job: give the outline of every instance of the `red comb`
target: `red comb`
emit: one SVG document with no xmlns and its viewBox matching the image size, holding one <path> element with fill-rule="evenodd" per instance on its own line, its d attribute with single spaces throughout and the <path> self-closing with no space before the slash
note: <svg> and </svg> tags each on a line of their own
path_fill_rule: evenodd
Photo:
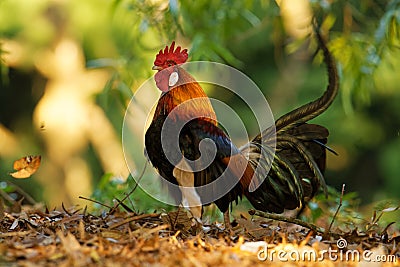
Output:
<svg viewBox="0 0 400 267">
<path fill-rule="evenodd" d="M 174 52 L 175 41 L 173 41 L 169 49 L 167 45 L 164 50 L 163 52 L 162 48 L 157 55 L 155 60 L 154 63 L 155 66 L 163 66 L 166 61 L 169 60 L 173 61 L 177 64 L 181 64 L 185 62 L 188 58 L 188 56 L 187 49 L 183 49 L 182 52 L 180 46 L 177 47 L 175 51 Z"/>
</svg>

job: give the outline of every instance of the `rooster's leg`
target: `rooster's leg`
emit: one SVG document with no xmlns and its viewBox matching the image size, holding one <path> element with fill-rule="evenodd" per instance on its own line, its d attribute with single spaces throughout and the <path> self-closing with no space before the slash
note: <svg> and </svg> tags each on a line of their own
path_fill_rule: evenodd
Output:
<svg viewBox="0 0 400 267">
<path fill-rule="evenodd" d="M 188 170 L 191 168 L 183 158 L 178 165 L 174 168 L 173 173 L 174 176 L 178 182 L 182 195 L 182 204 L 185 208 L 189 208 L 194 218 L 197 222 L 201 222 L 202 210 L 202 205 L 200 197 L 197 192 L 194 186 L 194 173 Z"/>
<path fill-rule="evenodd" d="M 230 218 L 229 209 L 222 214 L 224 214 L 224 218 L 225 230 L 231 230 Z"/>
</svg>

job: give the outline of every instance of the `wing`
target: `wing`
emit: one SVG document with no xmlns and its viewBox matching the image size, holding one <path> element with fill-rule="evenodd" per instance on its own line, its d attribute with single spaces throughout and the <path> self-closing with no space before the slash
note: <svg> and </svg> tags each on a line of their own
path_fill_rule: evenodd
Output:
<svg viewBox="0 0 400 267">
<path fill-rule="evenodd" d="M 160 115 L 157 119 L 153 121 L 146 132 L 145 139 L 146 152 L 153 165 L 164 179 L 161 180 L 163 185 L 178 204 L 182 202 L 182 193 L 179 188 L 170 184 L 178 185 L 178 181 L 173 174 L 176 165 L 170 162 L 180 162 L 183 154 L 185 158 L 191 161 L 195 161 L 194 165 L 190 166 L 194 174 L 194 179 L 193 183 L 204 205 L 214 202 L 223 213 L 228 209 L 230 203 L 234 201 L 237 202 L 243 193 L 243 188 L 247 188 L 250 180 L 253 174 L 253 170 L 246 159 L 240 152 L 223 130 L 208 120 L 204 120 L 200 118 L 190 121 L 179 131 L 179 129 L 172 129 L 170 134 L 167 132 L 166 140 L 174 140 L 176 131 L 180 132 L 179 139 L 179 152 L 167 157 L 164 152 L 173 150 L 163 147 L 161 141 L 162 129 L 166 116 Z"/>
<path fill-rule="evenodd" d="M 199 118 L 191 121 L 183 128 L 180 138 L 180 144 L 181 150 L 185 157 L 192 161 L 196 161 L 194 175 L 194 185 L 203 202 L 207 204 L 212 201 L 216 204 L 223 213 L 228 209 L 230 203 L 234 201 L 237 202 L 242 195 L 247 182 L 252 176 L 253 170 L 246 159 L 240 152 L 238 148 L 234 145 L 224 131 L 210 121 Z"/>
<path fill-rule="evenodd" d="M 177 205 L 181 202 L 182 198 L 181 193 L 178 187 L 172 185 L 179 185 L 176 179 L 173 175 L 173 171 L 174 167 L 167 158 L 165 154 L 162 149 L 161 139 L 161 135 L 162 127 L 167 116 L 165 115 L 160 115 L 153 120 L 146 132 L 145 137 L 145 153 L 148 158 L 161 177 L 165 179 L 160 179 L 161 185 L 164 190 L 166 190 L 169 195 L 173 197 Z"/>
</svg>

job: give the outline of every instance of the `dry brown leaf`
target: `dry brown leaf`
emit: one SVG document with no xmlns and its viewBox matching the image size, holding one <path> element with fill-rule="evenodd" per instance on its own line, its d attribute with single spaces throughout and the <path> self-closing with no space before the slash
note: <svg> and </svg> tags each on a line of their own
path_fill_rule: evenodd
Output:
<svg viewBox="0 0 400 267">
<path fill-rule="evenodd" d="M 14 162 L 13 167 L 16 171 L 12 173 L 10 173 L 11 176 L 15 178 L 28 178 L 33 174 L 36 172 L 40 165 L 41 161 L 41 156 L 39 155 L 37 156 L 27 156 L 19 159 Z"/>
</svg>

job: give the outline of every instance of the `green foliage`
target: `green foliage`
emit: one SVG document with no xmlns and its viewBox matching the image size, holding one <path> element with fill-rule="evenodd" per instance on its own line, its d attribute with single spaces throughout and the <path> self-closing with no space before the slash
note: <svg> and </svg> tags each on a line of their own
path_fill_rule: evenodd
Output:
<svg viewBox="0 0 400 267">
<path fill-rule="evenodd" d="M 340 192 L 331 187 L 328 187 L 328 198 L 326 198 L 324 194 L 317 195 L 314 199 L 307 204 L 311 216 L 306 215 L 302 215 L 300 219 L 313 223 L 320 223 L 324 222 L 327 226 L 331 223 L 334 217 L 334 227 L 338 227 L 342 230 L 346 231 L 359 229 L 364 230 L 370 230 L 379 226 L 382 229 L 393 222 L 396 222 L 398 217 L 400 206 L 400 202 L 395 200 L 386 200 L 378 202 L 366 210 L 363 211 L 360 207 L 360 199 L 357 192 L 346 193 L 342 196 Z M 399 229 L 400 225 L 395 225 L 396 229 Z M 336 214 L 339 207 L 340 206 L 339 212 Z"/>
<path fill-rule="evenodd" d="M 399 177 L 400 169 L 399 159 L 400 151 L 400 137 L 396 140 L 391 142 L 386 146 L 384 148 L 380 158 L 380 164 L 382 171 L 385 175 L 387 182 L 385 188 L 387 192 L 394 196 L 398 195 L 398 188 L 400 188 L 400 181 Z"/>
<path fill-rule="evenodd" d="M 114 2 L 114 17 L 119 17 L 121 13 L 130 18 L 135 24 L 140 34 L 146 36 L 151 32 L 152 37 L 156 34 L 162 43 L 167 44 L 173 39 L 182 38 L 189 40 L 191 45 L 190 50 L 191 60 L 207 60 L 227 63 L 237 67 L 244 65 L 234 52 L 235 48 L 232 44 L 237 43 L 249 38 L 253 33 L 266 34 L 260 32 L 266 25 L 278 20 L 279 8 L 275 3 L 268 1 L 229 1 L 225 0 L 215 1 L 175 1 L 150 3 L 150 2 L 118 0 Z M 381 62 L 386 60 L 385 55 L 386 50 L 398 48 L 399 36 L 399 1 L 393 0 L 386 5 L 378 1 L 319 1 L 313 0 L 311 4 L 317 17 L 322 21 L 322 28 L 326 31 L 333 31 L 330 46 L 340 64 L 342 104 L 347 113 L 353 113 L 354 106 L 353 102 L 359 105 L 369 105 L 375 88 L 375 72 Z M 120 50 L 124 59 L 133 60 L 127 52 L 137 43 L 125 38 L 126 33 L 119 34 L 115 33 L 117 41 L 123 36 Z M 121 80 L 127 83 L 127 88 L 133 82 L 122 75 Z M 141 44 L 146 37 L 135 35 Z M 124 69 L 137 69 L 133 66 L 125 65 Z M 299 45 L 294 46 L 299 49 Z"/>
<path fill-rule="evenodd" d="M 376 86 L 374 77 L 377 69 L 383 61 L 387 60 L 385 54 L 387 50 L 398 50 L 399 46 L 400 4 L 399 0 L 393 0 L 386 3 L 379 1 L 336 1 L 329 5 L 326 1 L 313 1 L 316 9 L 326 17 L 323 25 L 326 30 L 336 30 L 335 38 L 332 38 L 331 44 L 331 48 L 341 67 L 341 87 L 343 106 L 347 113 L 353 113 L 353 101 L 360 105 L 369 105 Z M 338 33 L 337 28 L 342 26 L 342 31 Z M 339 10 L 343 11 L 340 13 L 331 13 Z"/>
<path fill-rule="evenodd" d="M 6 66 L 4 65 L 2 56 L 4 52 L 2 49 L 2 44 L 0 41 L 0 87 L 3 87 L 4 80 L 6 77 Z"/>
<path fill-rule="evenodd" d="M 339 205 L 341 197 L 341 193 L 333 188 L 328 186 L 328 198 L 326 198 L 324 194 L 317 195 L 313 200 L 308 203 L 308 207 L 311 212 L 311 217 L 309 218 L 306 216 L 301 219 L 308 221 L 307 220 L 311 219 L 311 222 L 316 222 L 321 219 L 325 220 L 329 223 L 332 219 Z M 343 223 L 355 224 L 360 222 L 362 215 L 358 212 L 357 212 L 360 201 L 357 192 L 351 192 L 343 195 L 342 200 L 342 204 L 339 217 L 335 219 L 338 225 L 343 225 Z"/>
<path fill-rule="evenodd" d="M 375 38 L 377 42 L 385 42 L 391 48 L 400 48 L 399 44 L 400 38 L 400 30 L 399 26 L 400 22 L 400 1 L 396 0 L 393 0 L 388 3 L 387 8 L 385 13 L 382 17 L 380 21 L 379 26 L 375 33 Z"/>
</svg>

